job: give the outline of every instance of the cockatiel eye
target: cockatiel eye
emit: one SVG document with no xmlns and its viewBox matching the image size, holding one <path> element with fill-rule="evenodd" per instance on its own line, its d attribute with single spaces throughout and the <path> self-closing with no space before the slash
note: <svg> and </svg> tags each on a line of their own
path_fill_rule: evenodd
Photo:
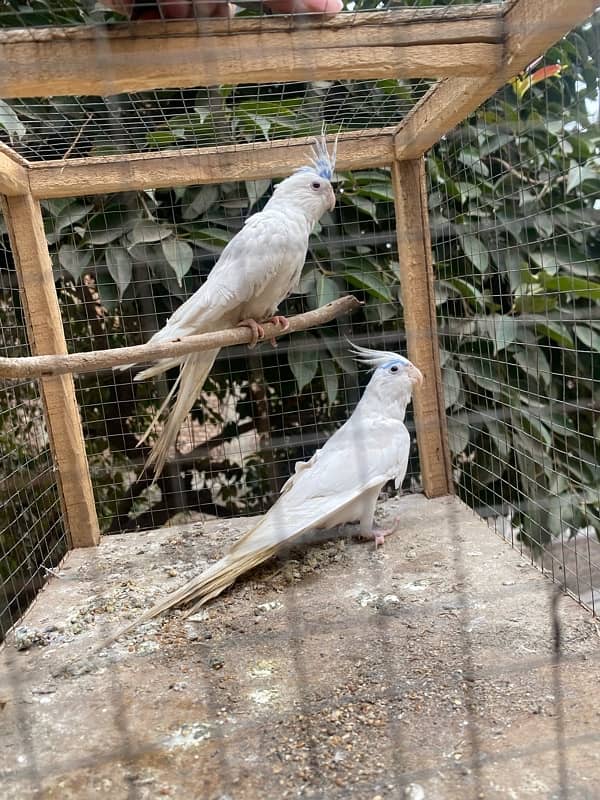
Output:
<svg viewBox="0 0 600 800">
<path fill-rule="evenodd" d="M 394 373 L 398 372 L 399 368 L 398 366 L 393 366 L 390 368 L 390 372 Z"/>
<path fill-rule="evenodd" d="M 316 181 L 311 184 L 311 185 L 313 189 L 318 190 L 320 187 L 321 189 L 321 183 L 317 181 Z"/>
</svg>

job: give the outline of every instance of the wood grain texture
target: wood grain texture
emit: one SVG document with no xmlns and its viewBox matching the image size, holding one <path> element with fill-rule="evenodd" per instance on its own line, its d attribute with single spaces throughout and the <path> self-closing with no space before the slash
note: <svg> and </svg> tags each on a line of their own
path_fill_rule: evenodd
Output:
<svg viewBox="0 0 600 800">
<path fill-rule="evenodd" d="M 28 379 L 36 377 L 86 373 L 119 366 L 181 356 L 194 352 L 229 346 L 246 344 L 250 342 L 252 334 L 249 328 L 243 327 L 191 336 L 175 341 L 141 345 L 62 355 L 43 355 L 21 358 L 0 358 L 0 378 L 11 379 Z M 347 295 L 319 308 L 289 318 L 290 327 L 285 332 L 272 323 L 264 323 L 265 340 L 319 326 L 356 309 L 362 304 L 352 295 Z"/>
<path fill-rule="evenodd" d="M 442 80 L 427 93 L 399 125 L 395 137 L 395 154 L 398 159 L 413 159 L 423 154 L 506 83 L 577 25 L 583 22 L 594 12 L 597 0 L 521 0 L 505 5 L 506 9 L 503 19 L 505 50 L 501 64 L 493 75 L 483 74 L 479 81 L 453 77 Z"/>
<path fill-rule="evenodd" d="M 82 429 L 72 375 L 42 378 L 40 383 L 51 449 L 57 470 L 57 476 L 67 533 L 73 547 L 97 545 L 100 536 Z M 63 353 L 67 351 L 50 258 L 48 253 L 39 203 L 30 195 L 3 199 L 2 207 L 8 229 L 24 307 L 30 344 L 33 354 Z"/>
<path fill-rule="evenodd" d="M 75 159 L 44 164 L 32 164 L 28 173 L 33 197 L 43 199 L 167 187 L 280 177 L 287 176 L 299 167 L 307 164 L 314 137 L 302 137 L 293 139 L 182 150 L 168 150 L 155 153 Z M 336 166 L 338 170 L 359 169 L 390 164 L 393 159 L 393 127 L 373 131 L 365 130 L 341 134 L 338 141 Z M 335 137 L 329 136 L 330 147 Z"/>
<path fill-rule="evenodd" d="M 409 359 L 423 372 L 424 380 L 422 386 L 416 388 L 414 399 L 414 414 L 423 486 L 427 497 L 435 497 L 453 492 L 442 379 L 440 367 L 429 225 L 424 162 L 422 158 L 411 161 L 395 162 L 392 166 L 400 271 L 401 293 Z"/>
<path fill-rule="evenodd" d="M 0 97 L 9 98 L 60 95 L 107 95 L 161 88 L 207 85 L 345 79 L 355 78 L 481 76 L 482 72 L 491 72 L 500 64 L 502 32 L 500 7 L 474 9 L 412 9 L 402 9 L 356 14 L 341 14 L 333 18 L 297 16 L 270 18 L 129 23 L 108 29 L 97 26 L 0 31 Z"/>
<path fill-rule="evenodd" d="M 29 184 L 27 170 L 23 165 L 17 162 L 10 154 L 6 152 L 10 148 L 0 149 L 0 193 L 9 196 L 21 195 L 29 192 Z"/>
</svg>

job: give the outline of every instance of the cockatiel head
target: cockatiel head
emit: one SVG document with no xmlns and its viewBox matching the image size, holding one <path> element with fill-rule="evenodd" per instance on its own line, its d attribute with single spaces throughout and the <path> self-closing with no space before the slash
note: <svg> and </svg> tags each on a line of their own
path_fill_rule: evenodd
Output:
<svg viewBox="0 0 600 800">
<path fill-rule="evenodd" d="M 337 138 L 330 155 L 327 149 L 326 135 L 322 134 L 312 146 L 311 165 L 300 168 L 290 176 L 277 185 L 268 204 L 290 203 L 301 209 L 311 221 L 317 222 L 326 211 L 334 209 L 336 200 L 331 181 L 333 177 L 336 157 Z"/>
<path fill-rule="evenodd" d="M 376 399 L 385 404 L 391 413 L 395 407 L 400 409 L 403 418 L 405 407 L 410 402 L 413 386 L 422 384 L 423 376 L 419 369 L 406 358 L 394 352 L 375 350 L 364 348 L 349 342 L 353 354 L 357 357 L 357 361 L 373 368 L 374 372 L 363 396 L 363 401 L 371 402 Z"/>
</svg>

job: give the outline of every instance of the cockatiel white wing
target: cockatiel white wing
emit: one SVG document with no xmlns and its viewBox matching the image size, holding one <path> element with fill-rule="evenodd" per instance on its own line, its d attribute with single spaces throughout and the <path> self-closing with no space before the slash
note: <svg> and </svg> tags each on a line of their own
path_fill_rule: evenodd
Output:
<svg viewBox="0 0 600 800">
<path fill-rule="evenodd" d="M 256 527 L 243 536 L 230 550 L 229 556 L 242 556 L 245 552 L 266 546 L 271 546 L 291 541 L 308 530 L 329 527 L 333 518 L 336 523 L 360 521 L 359 498 L 393 479 L 403 479 L 407 467 L 410 444 L 409 433 L 402 423 L 395 420 L 354 421 L 351 417 L 308 462 L 299 462 L 295 473 L 284 486 L 279 500 Z"/>
<path fill-rule="evenodd" d="M 175 311 L 163 328 L 152 337 L 151 341 L 167 341 L 230 326 L 238 321 L 244 310 L 256 296 L 262 294 L 282 265 L 295 261 L 301 261 L 300 270 L 304 260 L 304 252 L 294 238 L 285 235 L 285 231 L 274 231 L 269 219 L 256 215 L 249 218 L 242 230 L 227 244 L 203 285 Z M 276 306 L 279 299 L 273 298 Z"/>
</svg>

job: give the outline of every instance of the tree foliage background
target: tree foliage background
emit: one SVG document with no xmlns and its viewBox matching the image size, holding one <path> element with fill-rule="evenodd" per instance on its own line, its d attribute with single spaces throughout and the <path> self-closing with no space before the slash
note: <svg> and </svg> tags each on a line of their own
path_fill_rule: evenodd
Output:
<svg viewBox="0 0 600 800">
<path fill-rule="evenodd" d="M 598 77 L 598 22 L 596 18 L 553 47 L 539 66 L 561 64 L 560 74 L 536 82 L 526 76 L 505 88 L 428 153 L 429 199 L 445 391 L 455 478 L 460 496 L 485 515 L 510 513 L 516 530 L 535 542 L 590 524 L 600 531 L 597 398 L 600 375 L 600 283 Z M 231 353 L 208 385 L 209 395 L 229 403 L 200 402 L 192 416 L 214 432 L 208 442 L 177 454 L 154 490 L 140 470 L 147 451 L 137 443 L 174 376 L 162 384 L 132 384 L 126 372 L 79 377 L 77 384 L 97 502 L 105 532 L 162 524 L 183 507 L 225 516 L 264 511 L 297 459 L 309 455 L 345 418 L 358 397 L 361 378 L 341 343 L 349 329 L 345 320 L 293 338 L 286 349 Z M 240 228 L 248 214 L 262 207 L 272 190 L 271 181 L 53 200 L 42 204 L 68 342 L 75 351 L 143 342 L 206 277 L 223 246 Z M 355 125 L 380 125 L 423 92 L 419 82 L 382 81 L 365 83 L 337 81 L 264 87 L 231 87 L 110 97 L 0 103 L 0 138 L 31 159 L 41 143 L 58 158 L 110 152 L 107 140 L 119 133 L 119 122 L 142 103 L 151 122 L 160 108 L 161 123 L 136 128 L 134 148 L 145 150 L 316 133 L 323 118 L 333 132 L 350 117 Z M 318 306 L 350 290 L 366 303 L 352 321 L 352 334 L 392 348 L 403 347 L 392 192 L 389 171 L 378 169 L 340 175 L 339 203 L 314 235 L 299 294 L 286 301 L 285 313 Z M 39 421 L 41 408 L 34 383 L 8 388 L 9 412 L 0 416 L 3 449 L 0 522 L 3 551 L 0 574 L 33 576 L 44 559 L 56 560 L 61 548 L 46 548 L 51 556 L 30 557 L 40 527 L 57 531 L 58 506 Z M 0 228 L 1 345 L 9 355 L 25 354 L 22 313 L 6 230 Z M 64 17 L 57 21 L 52 3 L 2 3 L 1 24 L 73 22 L 112 16 L 78 0 L 62 4 Z M 256 433 L 256 452 L 240 462 L 221 448 L 248 431 Z M 29 471 L 15 488 L 15 476 L 26 461 Z M 39 489 L 33 504 L 28 493 L 33 475 Z M 413 455 L 410 480 L 418 482 L 418 460 Z"/>
</svg>

